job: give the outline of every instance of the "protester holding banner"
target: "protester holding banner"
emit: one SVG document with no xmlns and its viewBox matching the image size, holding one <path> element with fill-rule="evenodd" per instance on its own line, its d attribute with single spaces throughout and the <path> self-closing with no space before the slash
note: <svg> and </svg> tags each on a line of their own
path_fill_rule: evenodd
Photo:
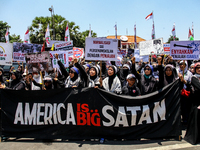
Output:
<svg viewBox="0 0 200 150">
<path fill-rule="evenodd" d="M 31 90 L 41 90 L 41 87 L 37 85 L 43 84 L 42 83 L 42 80 L 40 75 L 37 69 L 33 69 L 33 73 L 29 73 L 29 77 L 31 81 Z"/>
<path fill-rule="evenodd" d="M 20 74 L 18 71 L 13 71 L 12 73 L 11 71 L 11 76 L 12 80 L 10 84 L 9 83 L 9 87 L 7 87 L 4 85 L 0 85 L 0 89 L 5 89 L 20 90 L 25 90 L 26 85 L 25 84 L 24 80 L 23 82 Z"/>
<path fill-rule="evenodd" d="M 112 65 L 108 67 L 108 72 L 107 70 L 108 77 L 106 77 L 103 81 L 101 77 L 99 81 L 100 83 L 100 87 L 106 90 L 107 91 L 118 94 L 121 94 L 122 90 L 121 89 L 121 83 L 119 79 L 116 74 L 117 74 L 117 67 L 113 65 Z"/>
<path fill-rule="evenodd" d="M 186 134 L 184 139 L 188 142 L 192 144 L 196 144 L 200 142 L 200 102 L 198 98 L 200 95 L 200 62 L 199 62 L 194 65 L 195 74 L 193 75 L 191 79 L 191 83 L 194 89 L 194 93 L 191 96 L 190 102 L 191 101 L 192 101 L 192 105 L 187 128 Z"/>
<path fill-rule="evenodd" d="M 177 71 L 176 70 L 174 66 L 170 64 L 168 64 L 165 66 L 162 65 L 163 57 L 158 57 L 157 62 L 158 60 L 158 64 L 159 78 L 159 88 L 161 88 L 175 81 L 178 77 Z"/>
<path fill-rule="evenodd" d="M 88 75 L 89 82 L 88 87 L 95 87 L 96 88 L 100 86 L 99 78 L 98 73 L 99 75 L 99 70 L 97 66 L 92 66 L 90 70 L 89 71 L 89 77 Z"/>
<path fill-rule="evenodd" d="M 130 66 L 128 64 L 124 64 L 122 68 L 119 68 L 119 70 L 117 74 L 121 82 L 122 87 L 125 86 L 127 82 L 126 78 L 130 72 Z"/>
<path fill-rule="evenodd" d="M 73 87 L 71 88 L 78 87 L 83 87 L 83 82 L 81 81 L 79 69 L 76 67 L 71 67 L 69 71 L 69 74 L 66 70 L 64 66 L 60 60 L 58 60 L 58 54 L 55 54 L 55 56 L 58 62 L 58 64 L 62 73 L 65 77 L 66 78 L 65 83 L 61 83 L 65 85 L 65 88 L 68 88 Z M 75 63 L 77 63 L 76 61 Z"/>
<path fill-rule="evenodd" d="M 147 64 L 144 67 L 144 74 L 138 74 L 140 73 L 136 71 L 135 66 L 135 57 L 134 57 L 130 60 L 132 60 L 132 72 L 136 77 L 138 79 L 139 83 L 138 87 L 140 87 L 141 95 L 143 95 L 151 93 L 157 90 L 158 88 L 158 81 L 152 76 L 153 68 L 151 65 Z"/>
<path fill-rule="evenodd" d="M 6 78 L 3 76 L 4 71 L 3 68 L 0 68 L 0 82 L 1 84 L 5 84 L 7 86 Z"/>
<path fill-rule="evenodd" d="M 136 86 L 136 79 L 135 75 L 131 74 L 129 74 L 126 79 L 127 81 L 126 85 L 122 87 L 122 94 L 127 95 L 133 96 L 137 96 L 141 95 L 139 88 Z"/>
<path fill-rule="evenodd" d="M 189 115 L 191 104 L 190 100 L 189 102 L 189 97 L 191 90 L 191 80 L 192 74 L 188 69 L 187 61 L 180 61 L 179 64 L 179 69 L 177 70 L 178 72 L 179 78 L 182 74 L 184 80 L 183 81 L 184 85 L 181 93 L 181 108 L 182 120 L 184 125 L 187 125 Z"/>
</svg>

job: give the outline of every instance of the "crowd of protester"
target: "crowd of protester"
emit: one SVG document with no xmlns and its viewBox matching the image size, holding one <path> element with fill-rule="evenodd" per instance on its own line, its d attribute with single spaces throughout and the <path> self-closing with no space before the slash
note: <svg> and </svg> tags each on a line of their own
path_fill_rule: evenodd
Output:
<svg viewBox="0 0 200 150">
<path fill-rule="evenodd" d="M 181 108 L 182 122 L 184 125 L 188 125 L 189 116 L 192 107 L 197 107 L 200 109 L 200 101 L 194 96 L 197 96 L 200 89 L 200 62 L 196 61 L 176 61 L 170 56 L 159 55 L 155 58 L 151 57 L 148 62 L 143 62 L 141 59 L 137 64 L 134 57 L 127 59 L 126 57 L 126 62 L 122 60 L 122 66 L 116 66 L 115 62 L 111 62 L 112 65 L 106 67 L 106 62 L 97 62 L 97 61 L 90 63 L 85 62 L 84 59 L 80 60 L 76 58 L 73 59 L 68 68 L 65 68 L 61 61 L 58 58 L 58 54 L 56 54 L 56 57 L 59 68 L 55 68 L 46 72 L 44 71 L 40 73 L 37 69 L 29 73 L 27 69 L 20 65 L 16 71 L 11 66 L 10 74 L 10 78 L 6 79 L 4 76 L 4 72 L 2 68 L 0 68 L 0 89 L 25 90 L 45 90 L 61 88 L 90 87 L 103 89 L 110 92 L 120 95 L 140 96 L 148 94 L 160 89 L 178 79 L 181 81 Z"/>
</svg>

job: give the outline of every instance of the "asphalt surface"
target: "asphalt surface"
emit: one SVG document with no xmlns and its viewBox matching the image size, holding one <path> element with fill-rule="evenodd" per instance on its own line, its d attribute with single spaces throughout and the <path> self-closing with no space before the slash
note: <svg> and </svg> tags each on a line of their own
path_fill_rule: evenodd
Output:
<svg viewBox="0 0 200 150">
<path fill-rule="evenodd" d="M 28 138 L 10 138 L 0 143 L 0 150 L 41 150 L 39 149 L 46 150 L 60 150 L 67 149 L 74 150 L 78 149 L 95 150 L 105 150 L 109 149 L 116 150 L 131 150 L 135 149 L 144 150 L 158 150 L 156 149 L 163 150 L 171 149 L 173 150 L 177 149 L 186 150 L 200 150 L 200 144 L 196 145 L 191 145 L 182 139 L 180 142 L 178 137 L 174 139 L 155 139 L 151 140 L 147 139 L 133 140 L 105 140 L 104 143 L 100 143 L 98 139 L 82 140 L 76 141 L 78 140 L 67 140 L 57 139 L 52 141 L 44 140 L 40 140 Z M 185 130 L 182 130 L 182 138 L 185 134 Z"/>
</svg>

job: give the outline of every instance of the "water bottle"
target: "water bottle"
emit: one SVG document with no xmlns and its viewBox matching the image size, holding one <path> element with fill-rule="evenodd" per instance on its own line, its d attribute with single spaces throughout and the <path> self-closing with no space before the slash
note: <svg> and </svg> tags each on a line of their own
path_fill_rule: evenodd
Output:
<svg viewBox="0 0 200 150">
<path fill-rule="evenodd" d="M 100 141 L 100 143 L 104 143 L 104 138 L 101 138 Z"/>
</svg>

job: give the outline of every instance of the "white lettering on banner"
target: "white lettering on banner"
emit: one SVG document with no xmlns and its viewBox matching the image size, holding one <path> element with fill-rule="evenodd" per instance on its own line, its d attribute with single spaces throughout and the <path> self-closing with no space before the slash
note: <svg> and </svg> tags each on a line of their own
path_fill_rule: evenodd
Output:
<svg viewBox="0 0 200 150">
<path fill-rule="evenodd" d="M 162 103 L 161 104 L 160 106 L 159 102 L 154 103 L 155 106 L 153 110 L 153 114 L 154 122 L 158 122 L 158 116 L 160 116 L 160 120 L 166 120 L 165 116 L 166 114 L 165 100 L 164 100 L 160 102 Z"/>
<path fill-rule="evenodd" d="M 119 127 L 120 124 L 125 127 L 128 127 L 128 123 L 125 111 L 124 107 L 119 107 L 119 108 L 116 120 L 115 127 Z"/>
<path fill-rule="evenodd" d="M 143 107 L 143 111 L 140 119 L 138 124 L 142 124 L 143 121 L 146 121 L 147 124 L 152 123 L 151 119 L 150 118 L 150 110 L 148 105 L 144 105 Z"/>
<path fill-rule="evenodd" d="M 110 121 L 108 122 L 103 121 L 103 125 L 106 126 L 112 126 L 113 125 L 115 121 L 113 117 L 108 113 L 107 114 L 107 110 L 109 110 L 113 112 L 114 114 L 114 110 L 112 106 L 107 105 L 105 106 L 104 106 L 102 110 L 102 114 Z"/>
<path fill-rule="evenodd" d="M 76 125 L 75 118 L 73 111 L 73 108 L 71 103 L 68 103 L 67 107 L 68 105 L 67 110 L 66 124 L 70 124 L 71 121 L 73 125 Z"/>
<path fill-rule="evenodd" d="M 138 106 L 134 106 L 136 107 L 127 107 L 127 111 L 131 111 L 131 126 L 135 126 L 136 124 L 137 111 L 140 111 L 140 107 Z"/>
<path fill-rule="evenodd" d="M 166 117 L 166 113 L 165 98 L 160 102 L 155 102 L 153 109 L 150 109 L 149 105 L 135 106 L 119 106 L 116 112 L 113 107 L 109 105 L 103 106 L 102 110 L 102 114 L 104 117 L 103 121 L 97 109 L 89 109 L 89 105 L 84 103 L 85 104 L 76 103 L 76 113 L 74 111 L 72 103 L 68 103 L 65 106 L 64 103 L 32 103 L 32 109 L 29 103 L 25 103 L 23 108 L 23 103 L 21 102 L 18 103 L 17 108 L 15 114 L 14 124 L 29 125 L 45 125 L 60 124 L 64 125 L 65 124 L 69 125 L 70 124 L 74 125 L 103 126 L 108 127 L 112 126 L 117 127 L 126 127 L 147 124 L 155 123 L 159 121 L 166 120 L 165 115 Z M 129 117 L 130 123 L 128 120 Z M 23 110 L 25 110 L 24 112 L 23 114 Z M 62 112 L 67 112 L 65 113 Z"/>
<path fill-rule="evenodd" d="M 25 106 L 25 116 L 24 121 L 25 119 L 25 125 L 30 124 L 28 125 L 34 124 L 32 125 L 36 125 L 36 115 L 37 105 L 38 104 L 34 103 L 31 113 L 30 112 L 30 108 L 29 103 L 26 103 Z"/>
<path fill-rule="evenodd" d="M 45 110 L 44 119 L 44 123 L 47 125 L 49 121 L 49 124 L 53 124 L 52 120 L 50 119 L 52 119 L 53 107 L 50 103 L 45 103 Z M 49 111 L 49 115 L 48 113 Z"/>
</svg>

